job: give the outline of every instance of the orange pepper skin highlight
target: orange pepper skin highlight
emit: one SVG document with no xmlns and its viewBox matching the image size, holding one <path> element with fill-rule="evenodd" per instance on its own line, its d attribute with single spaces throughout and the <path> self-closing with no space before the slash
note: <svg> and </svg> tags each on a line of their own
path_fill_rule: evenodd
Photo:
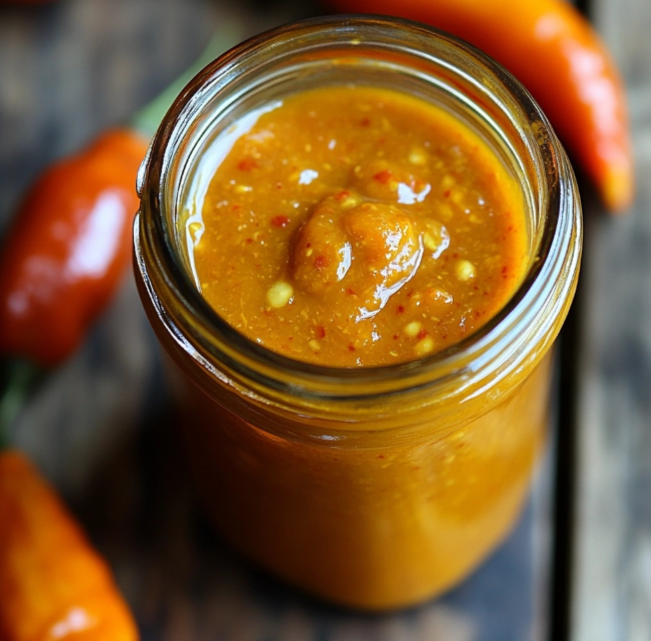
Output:
<svg viewBox="0 0 651 641">
<path fill-rule="evenodd" d="M 504 66 L 524 84 L 541 106 L 570 152 L 595 184 L 606 207 L 613 211 L 621 211 L 631 204 L 634 193 L 634 174 L 627 109 L 622 82 L 608 51 L 592 27 L 574 7 L 564 0 L 359 0 L 329 0 L 330 5 L 341 11 L 392 15 L 425 23 L 448 32 L 478 47 Z"/>
<path fill-rule="evenodd" d="M 83 533 L 51 488 L 23 455 L 13 450 L 0 452 L 0 641 L 136 641 L 138 634 L 132 616 L 116 588 L 106 563 L 90 545 Z"/>
<path fill-rule="evenodd" d="M 88 327 L 110 301 L 131 261 L 131 229 L 133 217 L 139 206 L 135 185 L 138 168 L 146 152 L 146 141 L 127 129 L 114 129 L 106 132 L 80 153 L 54 164 L 41 175 L 28 194 L 5 240 L 0 260 L 0 354 L 24 357 L 40 365 L 53 366 L 63 360 L 78 346 Z"/>
</svg>

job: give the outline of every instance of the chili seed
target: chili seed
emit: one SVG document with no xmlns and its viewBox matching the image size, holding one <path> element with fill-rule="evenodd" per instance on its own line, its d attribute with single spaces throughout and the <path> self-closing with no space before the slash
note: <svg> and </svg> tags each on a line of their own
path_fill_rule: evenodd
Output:
<svg viewBox="0 0 651 641">
<path fill-rule="evenodd" d="M 418 321 L 412 321 L 405 326 L 404 329 L 405 334 L 409 337 L 412 338 L 416 337 L 422 329 L 422 324 Z"/>
<path fill-rule="evenodd" d="M 414 346 L 414 350 L 417 356 L 421 357 L 426 355 L 433 351 L 434 347 L 434 342 L 431 337 L 427 336 L 421 340 Z"/>
<path fill-rule="evenodd" d="M 267 293 L 267 300 L 270 306 L 274 308 L 282 308 L 290 301 L 294 293 L 293 287 L 288 283 L 280 280 L 270 287 Z"/>
<path fill-rule="evenodd" d="M 426 230 L 423 236 L 423 243 L 425 248 L 432 253 L 434 258 L 438 259 L 441 255 L 450 245 L 450 236 L 445 226 L 437 220 L 427 220 L 425 223 Z"/>
<path fill-rule="evenodd" d="M 456 263 L 455 269 L 455 273 L 458 279 L 462 281 L 466 281 L 470 280 L 476 276 L 476 270 L 474 266 L 470 261 L 466 260 L 461 260 Z"/>
</svg>

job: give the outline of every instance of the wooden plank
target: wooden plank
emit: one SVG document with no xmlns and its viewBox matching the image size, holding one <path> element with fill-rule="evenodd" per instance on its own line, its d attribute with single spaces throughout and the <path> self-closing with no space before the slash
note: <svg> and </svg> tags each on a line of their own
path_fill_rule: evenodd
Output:
<svg viewBox="0 0 651 641">
<path fill-rule="evenodd" d="M 156 344 L 140 306 L 132 279 L 128 280 L 115 303 L 93 331 L 83 348 L 49 379 L 17 419 L 12 440 L 28 452 L 68 500 L 113 569 L 137 616 L 144 640 L 301 641 L 542 641 L 546 638 L 549 525 L 549 462 L 542 466 L 528 507 L 511 537 L 472 577 L 442 598 L 408 611 L 374 617 L 340 611 L 312 601 L 250 567 L 212 534 L 195 503 L 170 427 Z M 4 226 L 29 181 L 54 158 L 78 148 L 101 129 L 124 119 L 161 90 L 198 54 L 216 26 L 239 18 L 245 35 L 305 14 L 310 3 L 274 3 L 273 9 L 202 0 L 66 0 L 46 8 L 0 8 L 0 210 Z"/>
<path fill-rule="evenodd" d="M 585 258 L 582 279 L 584 306 L 580 313 L 582 330 L 578 371 L 578 406 L 576 522 L 574 552 L 571 640 L 576 641 L 643 641 L 651 638 L 651 284 L 651 184 L 648 179 L 651 169 L 651 44 L 648 35 L 651 24 L 651 5 L 645 0 L 595 0 L 592 4 L 593 18 L 623 71 L 630 100 L 639 194 L 630 214 L 620 219 L 607 218 L 591 201 L 586 208 Z"/>
</svg>

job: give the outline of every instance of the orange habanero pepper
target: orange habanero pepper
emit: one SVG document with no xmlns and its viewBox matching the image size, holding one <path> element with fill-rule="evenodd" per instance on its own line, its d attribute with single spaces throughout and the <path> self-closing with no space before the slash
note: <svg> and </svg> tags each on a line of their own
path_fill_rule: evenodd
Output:
<svg viewBox="0 0 651 641">
<path fill-rule="evenodd" d="M 526 86 L 544 110 L 562 140 L 595 184 L 606 207 L 614 211 L 626 208 L 633 199 L 633 164 L 625 96 L 618 72 L 605 46 L 591 26 L 573 6 L 564 0 L 329 0 L 330 5 L 340 11 L 385 14 L 416 20 L 446 31 L 476 46 L 502 64 Z"/>
<path fill-rule="evenodd" d="M 5 240 L 0 260 L 0 354 L 25 357 L 42 366 L 53 366 L 69 355 L 82 339 L 88 327 L 110 300 L 131 260 L 132 220 L 139 205 L 135 187 L 136 172 L 147 150 L 147 142 L 137 134 L 126 129 L 114 129 L 105 133 L 79 154 L 54 164 L 40 177 L 31 190 Z"/>
<path fill-rule="evenodd" d="M 135 623 L 124 601 L 117 590 L 106 563 L 91 546 L 83 533 L 51 488 L 23 455 L 13 450 L 0 451 L 0 641 L 136 641 L 138 635 Z"/>
<path fill-rule="evenodd" d="M 4 242 L 0 259 L 0 357 L 17 357 L 37 366 L 55 366 L 71 354 L 83 338 L 90 325 L 109 303 L 131 261 L 132 249 L 132 222 L 139 205 L 136 189 L 137 171 L 146 154 L 148 142 L 173 100 L 193 75 L 225 49 L 237 41 L 241 28 L 239 22 L 224 22 L 200 58 L 159 96 L 133 116 L 125 127 L 108 130 L 78 154 L 53 164 L 32 186 Z"/>
</svg>

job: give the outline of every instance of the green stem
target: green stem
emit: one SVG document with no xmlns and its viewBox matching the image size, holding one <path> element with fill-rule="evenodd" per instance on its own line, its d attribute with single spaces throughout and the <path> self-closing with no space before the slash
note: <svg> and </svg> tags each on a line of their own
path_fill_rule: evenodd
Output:
<svg viewBox="0 0 651 641">
<path fill-rule="evenodd" d="M 203 53 L 192 65 L 155 99 L 132 116 L 129 121 L 129 125 L 147 138 L 153 137 L 160 123 L 171 105 L 177 96 L 191 79 L 205 66 L 241 40 L 243 33 L 242 25 L 234 20 L 222 22 L 217 32 L 212 38 Z"/>
<path fill-rule="evenodd" d="M 6 359 L 0 365 L 0 451 L 10 446 L 10 428 L 13 421 L 24 406 L 26 399 L 42 379 L 45 373 L 42 368 L 26 360 L 20 359 Z"/>
</svg>

